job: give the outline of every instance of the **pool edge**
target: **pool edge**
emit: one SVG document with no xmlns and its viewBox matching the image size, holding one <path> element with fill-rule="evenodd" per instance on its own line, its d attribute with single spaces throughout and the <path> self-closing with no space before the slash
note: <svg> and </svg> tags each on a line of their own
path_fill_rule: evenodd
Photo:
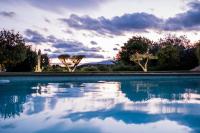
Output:
<svg viewBox="0 0 200 133">
<path fill-rule="evenodd" d="M 115 73 L 109 72 L 104 73 L 100 72 L 96 72 L 82 73 L 74 72 L 76 73 L 60 72 L 55 72 L 57 73 L 51 72 L 44 72 L 40 73 L 32 72 L 1 72 L 0 75 L 0 77 L 9 76 L 200 76 L 200 72 L 146 72 L 148 73 L 140 72 L 113 72 Z"/>
</svg>

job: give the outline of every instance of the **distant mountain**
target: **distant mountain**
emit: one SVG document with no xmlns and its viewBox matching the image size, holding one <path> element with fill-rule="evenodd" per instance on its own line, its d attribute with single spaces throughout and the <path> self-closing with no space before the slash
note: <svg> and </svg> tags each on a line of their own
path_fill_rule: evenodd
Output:
<svg viewBox="0 0 200 133">
<path fill-rule="evenodd" d="M 82 66 L 85 65 L 83 66 L 88 65 L 113 65 L 114 63 L 114 61 L 112 60 L 105 60 L 103 61 L 97 62 L 93 62 L 87 63 L 80 65 Z"/>
</svg>

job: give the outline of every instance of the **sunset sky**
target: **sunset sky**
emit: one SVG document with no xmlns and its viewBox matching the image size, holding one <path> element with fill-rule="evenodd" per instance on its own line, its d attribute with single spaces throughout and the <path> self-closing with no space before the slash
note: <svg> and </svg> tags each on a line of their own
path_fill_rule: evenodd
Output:
<svg viewBox="0 0 200 133">
<path fill-rule="evenodd" d="M 55 58 L 61 54 L 84 54 L 88 58 L 83 61 L 85 62 L 97 62 L 97 61 L 113 59 L 120 48 L 132 35 L 141 35 L 149 38 L 153 40 L 157 40 L 165 35 L 169 33 L 180 35 L 185 35 L 194 42 L 200 39 L 200 1 L 196 0 L 0 0 L 0 29 L 13 30 L 22 34 L 26 39 L 27 44 L 32 45 L 33 49 L 41 49 L 43 53 L 47 53 L 52 60 L 52 64 L 59 61 Z"/>
</svg>

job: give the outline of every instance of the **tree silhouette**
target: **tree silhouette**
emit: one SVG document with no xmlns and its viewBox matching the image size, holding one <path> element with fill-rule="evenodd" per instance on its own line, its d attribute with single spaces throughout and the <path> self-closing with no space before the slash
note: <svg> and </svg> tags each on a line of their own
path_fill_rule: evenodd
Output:
<svg viewBox="0 0 200 133">
<path fill-rule="evenodd" d="M 198 59 L 199 63 L 200 66 L 200 42 L 199 40 L 196 44 L 196 55 Z"/>
<path fill-rule="evenodd" d="M 85 56 L 83 55 L 74 55 L 72 56 L 66 54 L 58 56 L 58 58 L 67 68 L 69 72 L 74 72 L 76 68 L 81 61 Z"/>
<path fill-rule="evenodd" d="M 22 36 L 18 33 L 16 33 L 13 31 L 2 30 L 1 32 L 0 30 L 0 68 L 5 68 L 7 69 L 16 65 L 16 64 L 21 62 L 25 60 L 26 58 L 26 53 L 28 46 L 25 46 L 25 42 Z"/>
</svg>

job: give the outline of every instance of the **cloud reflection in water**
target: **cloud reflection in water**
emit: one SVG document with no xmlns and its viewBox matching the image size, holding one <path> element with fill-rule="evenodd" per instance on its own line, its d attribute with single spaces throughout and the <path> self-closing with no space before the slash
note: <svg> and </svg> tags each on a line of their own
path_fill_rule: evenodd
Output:
<svg viewBox="0 0 200 133">
<path fill-rule="evenodd" d="M 81 81 L 73 82 L 69 81 L 61 82 L 53 82 L 39 81 L 22 83 L 17 82 L 1 86 L 0 95 L 0 111 L 1 115 L 0 122 L 0 132 L 11 132 L 15 131 L 17 133 L 22 131 L 33 132 L 97 132 L 101 133 L 132 132 L 182 132 L 196 132 L 200 131 L 198 124 L 200 123 L 200 112 L 198 111 L 200 108 L 200 84 L 198 80 L 177 80 L 151 80 L 99 81 L 92 81 L 85 82 Z"/>
</svg>

